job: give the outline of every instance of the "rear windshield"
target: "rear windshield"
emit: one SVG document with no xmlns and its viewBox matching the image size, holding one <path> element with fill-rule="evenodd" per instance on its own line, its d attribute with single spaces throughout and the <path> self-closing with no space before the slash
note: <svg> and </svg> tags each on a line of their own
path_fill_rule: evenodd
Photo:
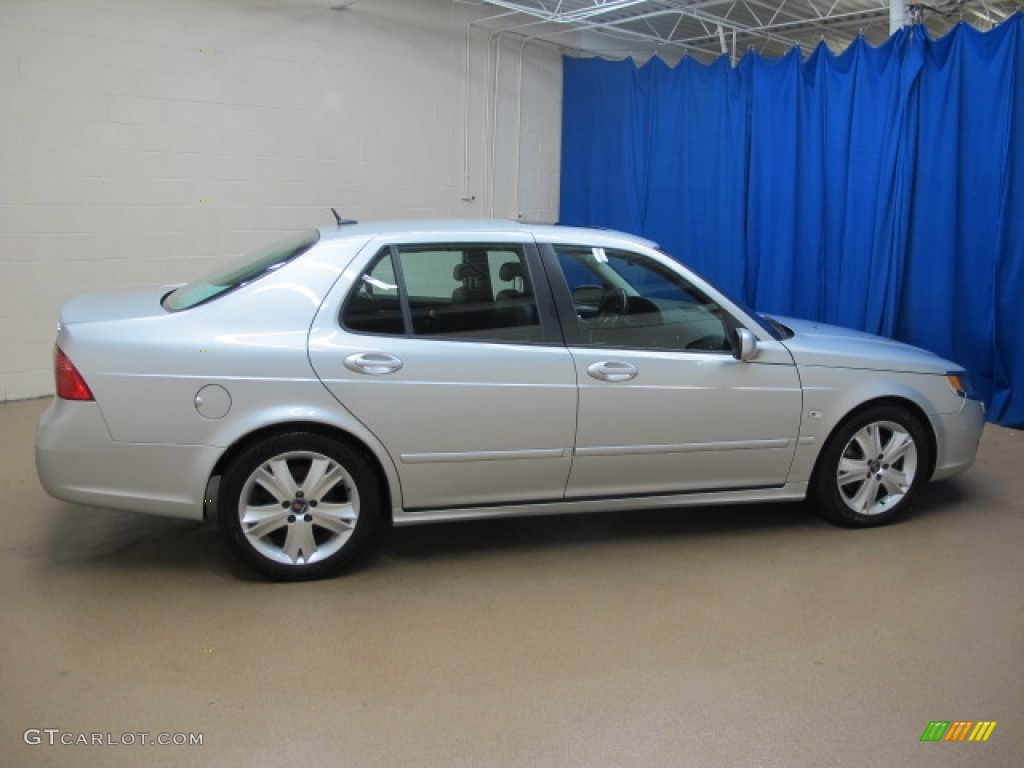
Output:
<svg viewBox="0 0 1024 768">
<path fill-rule="evenodd" d="M 178 311 L 188 309 L 212 300 L 226 293 L 253 282 L 296 258 L 317 243 L 320 234 L 316 229 L 291 235 L 286 239 L 248 254 L 198 280 L 181 287 L 164 297 L 162 305 L 168 311 Z"/>
</svg>

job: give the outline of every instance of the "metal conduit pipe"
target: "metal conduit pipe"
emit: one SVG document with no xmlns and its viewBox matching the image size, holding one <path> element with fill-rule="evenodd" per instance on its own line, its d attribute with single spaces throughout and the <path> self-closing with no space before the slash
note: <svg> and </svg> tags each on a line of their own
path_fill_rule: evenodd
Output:
<svg viewBox="0 0 1024 768">
<path fill-rule="evenodd" d="M 906 10 L 904 0 L 890 0 L 889 14 L 890 28 L 890 36 L 894 34 L 906 25 Z"/>
</svg>

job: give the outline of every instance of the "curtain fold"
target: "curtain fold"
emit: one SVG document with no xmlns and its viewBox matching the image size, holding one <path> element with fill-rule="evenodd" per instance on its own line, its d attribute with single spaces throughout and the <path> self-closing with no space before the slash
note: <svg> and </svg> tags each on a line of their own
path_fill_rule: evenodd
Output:
<svg viewBox="0 0 1024 768">
<path fill-rule="evenodd" d="M 679 64 L 685 76 L 664 66 L 651 67 L 653 94 L 657 106 L 651 124 L 651 146 L 671 148 L 654 156 L 649 164 L 649 180 L 644 231 L 669 251 L 691 253 L 693 269 L 703 272 L 711 269 L 724 286 L 739 286 L 742 282 L 745 176 L 747 134 L 746 105 L 740 92 L 738 74 L 723 59 L 708 68 L 690 60 Z"/>
<path fill-rule="evenodd" d="M 1006 112 L 1008 125 L 1005 158 L 999 185 L 999 198 L 996 204 L 996 266 L 992 301 L 994 310 L 993 373 L 990 412 L 1001 416 L 1007 424 L 1021 425 L 1024 420 L 1024 316 L 1021 311 L 1024 306 L 1024 34 L 1019 23 L 1012 28 L 1013 41 L 1007 43 L 1010 50 L 1008 94 L 1009 102 Z"/>
<path fill-rule="evenodd" d="M 561 214 L 562 223 L 612 227 L 650 237 L 705 276 L 763 311 L 821 320 L 898 338 L 928 348 L 965 366 L 988 403 L 990 420 L 1024 427 L 1024 157 L 1024 16 L 1019 14 L 987 34 L 962 24 L 941 40 L 929 40 L 920 28 L 905 28 L 877 49 L 859 39 L 838 57 L 821 44 L 805 62 L 797 50 L 776 61 L 748 53 L 734 69 L 724 56 L 708 67 L 686 59 L 673 69 L 657 58 L 638 68 L 631 62 L 565 58 Z"/>
</svg>

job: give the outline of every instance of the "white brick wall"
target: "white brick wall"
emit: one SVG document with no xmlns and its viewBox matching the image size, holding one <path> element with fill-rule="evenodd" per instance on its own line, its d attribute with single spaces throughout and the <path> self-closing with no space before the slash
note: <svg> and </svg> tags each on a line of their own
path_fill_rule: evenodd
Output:
<svg viewBox="0 0 1024 768">
<path fill-rule="evenodd" d="M 449 0 L 364 0 L 343 11 L 329 11 L 325 0 L 0 0 L 0 401 L 52 394 L 51 345 L 60 304 L 76 294 L 101 288 L 188 280 L 216 263 L 290 230 L 330 223 L 330 206 L 355 219 L 490 215 L 548 221 L 557 219 L 561 78 L 560 52 L 535 42 L 525 46 L 520 89 L 518 37 L 497 38 L 479 26 L 471 27 L 470 147 L 467 189 L 463 142 L 466 26 L 484 13 L 482 8 Z M 501 43 L 496 113 L 492 108 L 494 50 Z M 496 122 L 493 174 L 488 130 Z"/>
</svg>

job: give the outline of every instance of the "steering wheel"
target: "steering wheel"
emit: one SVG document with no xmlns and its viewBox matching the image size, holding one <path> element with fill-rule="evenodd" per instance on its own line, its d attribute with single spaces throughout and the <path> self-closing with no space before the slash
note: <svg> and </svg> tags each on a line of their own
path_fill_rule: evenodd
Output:
<svg viewBox="0 0 1024 768">
<path fill-rule="evenodd" d="M 609 288 L 601 298 L 597 307 L 597 318 L 600 325 L 606 327 L 613 327 L 619 324 L 622 316 L 626 314 L 628 307 L 628 296 L 623 288 Z"/>
</svg>

